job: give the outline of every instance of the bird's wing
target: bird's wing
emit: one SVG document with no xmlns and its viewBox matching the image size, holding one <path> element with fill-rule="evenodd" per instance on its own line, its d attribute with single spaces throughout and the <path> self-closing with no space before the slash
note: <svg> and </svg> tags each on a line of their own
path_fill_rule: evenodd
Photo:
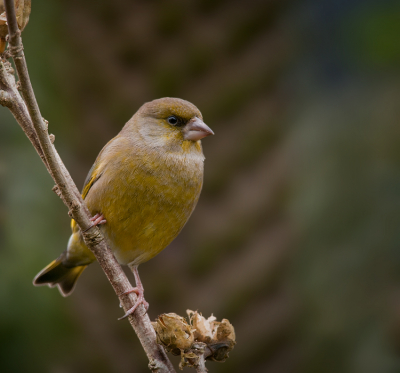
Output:
<svg viewBox="0 0 400 373">
<path fill-rule="evenodd" d="M 96 181 L 98 181 L 102 175 L 106 167 L 107 162 L 102 157 L 109 145 L 113 142 L 118 139 L 118 136 L 109 141 L 103 148 L 98 155 L 85 180 L 84 185 L 82 191 L 82 198 L 85 199 L 89 191 Z"/>
<path fill-rule="evenodd" d="M 98 157 L 93 165 L 90 170 L 86 178 L 82 192 L 82 198 L 85 199 L 90 189 L 94 184 L 101 176 L 104 168 L 99 166 L 102 164 L 98 162 L 99 156 Z M 73 232 L 74 233 L 78 231 L 79 229 L 77 224 L 75 220 L 71 218 L 71 228 Z"/>
<path fill-rule="evenodd" d="M 115 139 L 112 139 L 99 153 L 86 178 L 84 184 L 82 191 L 82 198 L 85 199 L 88 193 L 91 188 L 95 183 L 95 182 L 99 180 L 103 173 L 105 168 L 105 162 L 103 161 L 101 156 L 105 148 Z M 77 231 L 78 227 L 74 219 L 71 219 L 71 227 L 73 232 Z"/>
<path fill-rule="evenodd" d="M 101 176 L 103 171 L 103 167 L 100 167 L 101 163 L 96 161 L 91 168 L 88 174 L 84 183 L 84 186 L 82 190 L 82 198 L 85 199 L 90 189 Z"/>
</svg>

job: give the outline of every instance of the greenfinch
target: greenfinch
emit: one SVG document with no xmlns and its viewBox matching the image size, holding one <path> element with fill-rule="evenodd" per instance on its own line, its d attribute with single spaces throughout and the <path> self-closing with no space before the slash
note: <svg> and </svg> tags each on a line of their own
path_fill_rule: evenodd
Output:
<svg viewBox="0 0 400 373">
<path fill-rule="evenodd" d="M 128 265 L 134 274 L 137 286 L 129 292 L 135 292 L 138 296 L 137 302 L 125 316 L 133 312 L 140 303 L 147 309 L 148 305 L 143 296 L 144 291 L 137 269 L 138 265 L 147 261 L 162 251 L 178 234 L 188 220 L 196 205 L 202 188 L 204 159 L 200 139 L 215 133 L 203 121 L 200 111 L 190 102 L 176 98 L 162 98 L 144 104 L 126 124 L 117 136 L 107 143 L 99 154 L 87 177 L 83 189 L 82 195 L 92 216 L 92 226 L 99 225 L 109 246 L 120 264 Z M 95 261 L 94 254 L 85 246 L 80 230 L 74 220 L 71 221 L 72 234 L 69 239 L 66 251 L 42 270 L 34 279 L 34 285 L 58 286 L 62 296 L 68 296 L 73 290 L 77 280 L 87 265 Z"/>
</svg>

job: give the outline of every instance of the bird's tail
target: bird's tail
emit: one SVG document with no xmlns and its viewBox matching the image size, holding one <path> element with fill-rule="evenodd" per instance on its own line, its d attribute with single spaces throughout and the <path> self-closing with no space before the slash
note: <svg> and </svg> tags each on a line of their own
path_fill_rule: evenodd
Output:
<svg viewBox="0 0 400 373">
<path fill-rule="evenodd" d="M 78 266 L 68 266 L 63 263 L 65 258 L 65 251 L 60 257 L 53 261 L 37 274 L 33 281 L 34 286 L 48 285 L 49 287 L 53 287 L 58 286 L 59 290 L 64 297 L 70 295 L 74 289 L 77 280 L 83 271 L 87 267 L 86 265 Z"/>
</svg>

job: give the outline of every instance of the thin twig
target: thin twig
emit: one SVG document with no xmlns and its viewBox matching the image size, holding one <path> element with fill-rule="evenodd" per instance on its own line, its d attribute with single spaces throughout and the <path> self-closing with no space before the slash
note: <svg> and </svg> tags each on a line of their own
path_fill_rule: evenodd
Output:
<svg viewBox="0 0 400 373">
<path fill-rule="evenodd" d="M 191 350 L 199 357 L 194 365 L 195 368 L 197 373 L 206 373 L 209 371 L 208 370 L 205 365 L 206 359 L 210 354 L 212 352 L 208 349 L 206 344 L 201 342 L 195 342 L 192 346 Z"/>
<path fill-rule="evenodd" d="M 199 358 L 198 362 L 196 366 L 196 372 L 199 373 L 207 373 L 208 371 L 205 365 L 205 360 L 204 355 L 200 355 Z"/>
<path fill-rule="evenodd" d="M 82 232 L 88 229 L 91 225 L 90 214 L 77 188 L 57 152 L 48 133 L 48 126 L 42 117 L 31 84 L 24 55 L 22 42 L 16 19 L 13 0 L 5 0 L 6 13 L 9 32 L 9 50 L 14 60 L 19 78 L 23 100 L 20 96 L 12 74 L 12 70 L 6 68 L 6 63 L 2 63 L 0 67 L 0 104 L 8 107 L 42 159 L 56 184 L 55 190 L 69 209 L 69 215 L 76 221 Z M 121 295 L 131 289 L 131 285 L 121 267 L 116 260 L 112 252 L 108 247 L 99 229 L 95 227 L 82 234 L 88 247 L 94 254 L 119 298 L 125 312 L 133 306 L 136 300 L 136 295 L 132 293 Z M 156 343 L 156 335 L 142 304 L 134 314 L 128 317 L 150 361 L 149 368 L 154 372 L 161 373 L 170 373 L 175 371 L 165 352 L 161 346 Z"/>
</svg>

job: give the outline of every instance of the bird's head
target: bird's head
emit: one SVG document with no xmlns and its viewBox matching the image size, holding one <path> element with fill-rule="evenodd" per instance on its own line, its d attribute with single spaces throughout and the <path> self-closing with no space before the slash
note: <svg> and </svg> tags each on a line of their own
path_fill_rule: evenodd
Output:
<svg viewBox="0 0 400 373">
<path fill-rule="evenodd" d="M 214 133 L 204 122 L 201 114 L 197 107 L 187 101 L 177 98 L 161 98 L 144 104 L 138 111 L 134 118 L 137 117 L 135 121 L 139 131 L 144 137 L 152 141 L 156 145 L 164 145 L 167 143 L 171 145 L 182 144 L 189 142 L 196 143 L 201 139 Z"/>
</svg>

